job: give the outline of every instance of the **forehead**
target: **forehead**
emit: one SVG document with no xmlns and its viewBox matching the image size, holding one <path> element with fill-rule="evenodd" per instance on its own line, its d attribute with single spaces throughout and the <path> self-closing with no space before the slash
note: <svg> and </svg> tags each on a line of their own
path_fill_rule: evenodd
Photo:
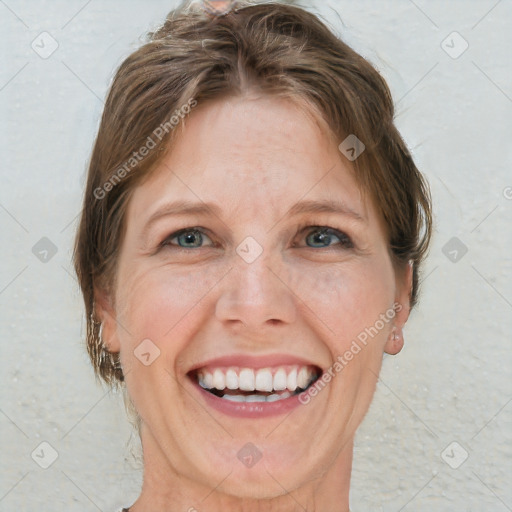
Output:
<svg viewBox="0 0 512 512">
<path fill-rule="evenodd" d="M 364 216 L 370 215 L 372 208 L 364 200 L 349 163 L 340 153 L 325 123 L 294 102 L 283 98 L 254 96 L 232 98 L 198 105 L 185 120 L 185 124 L 177 135 L 170 150 L 147 180 L 134 191 L 129 210 L 131 217 L 146 216 L 156 209 L 158 204 L 172 200 L 209 201 L 218 203 L 229 212 L 232 220 L 268 216 L 269 221 L 284 214 L 288 207 L 301 200 L 321 200 L 341 201 L 350 209 Z"/>
</svg>

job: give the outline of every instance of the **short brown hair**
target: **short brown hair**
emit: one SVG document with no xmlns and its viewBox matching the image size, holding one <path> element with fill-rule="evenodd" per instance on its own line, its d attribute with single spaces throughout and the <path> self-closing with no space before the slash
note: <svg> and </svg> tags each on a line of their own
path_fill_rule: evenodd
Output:
<svg viewBox="0 0 512 512">
<path fill-rule="evenodd" d="M 354 135 L 364 143 L 366 149 L 353 163 L 354 175 L 361 189 L 374 203 L 386 226 L 390 251 L 396 268 L 403 268 L 411 261 L 413 265 L 412 307 L 417 301 L 419 268 L 430 242 L 432 223 L 429 189 L 394 124 L 394 108 L 390 92 L 384 80 L 371 64 L 342 41 L 316 16 L 299 7 L 275 2 L 259 4 L 237 2 L 228 14 L 215 16 L 196 5 L 185 5 L 171 12 L 162 27 L 149 35 L 148 42 L 128 57 L 117 70 L 107 98 L 89 166 L 83 208 L 75 243 L 74 262 L 85 303 L 87 319 L 87 347 L 97 375 L 110 385 L 123 382 L 118 353 L 109 360 L 100 357 L 99 325 L 94 318 L 94 289 L 114 290 L 116 266 L 124 230 L 124 217 L 132 192 L 157 164 L 168 149 L 178 130 L 165 129 L 157 148 L 140 161 L 132 162 L 134 169 L 125 167 L 136 150 L 145 144 L 158 126 L 168 126 L 169 117 L 193 99 L 199 103 L 243 94 L 251 90 L 296 100 L 305 100 L 330 128 L 334 140 L 339 144 L 349 135 Z"/>
</svg>

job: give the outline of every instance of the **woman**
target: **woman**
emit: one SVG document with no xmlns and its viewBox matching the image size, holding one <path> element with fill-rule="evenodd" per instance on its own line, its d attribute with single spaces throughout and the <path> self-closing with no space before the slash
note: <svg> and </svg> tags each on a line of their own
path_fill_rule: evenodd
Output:
<svg viewBox="0 0 512 512">
<path fill-rule="evenodd" d="M 393 123 L 393 105 L 388 87 L 373 67 L 335 36 L 315 16 L 299 8 L 275 3 L 252 5 L 238 3 L 220 14 L 194 6 L 173 11 L 160 29 L 119 67 L 109 93 L 90 163 L 82 216 L 75 245 L 75 264 L 85 302 L 88 321 L 87 346 L 96 374 L 111 386 L 120 385 L 133 408 L 143 449 L 144 471 L 143 490 L 129 512 L 220 511 L 348 511 L 353 439 L 373 396 L 384 352 L 396 355 L 404 345 L 403 327 L 417 299 L 419 270 L 432 233 L 429 191 Z"/>
</svg>

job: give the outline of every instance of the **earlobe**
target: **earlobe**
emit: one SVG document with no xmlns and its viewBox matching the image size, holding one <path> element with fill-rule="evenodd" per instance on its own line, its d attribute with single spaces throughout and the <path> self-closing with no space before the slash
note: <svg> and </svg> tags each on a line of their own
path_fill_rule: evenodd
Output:
<svg viewBox="0 0 512 512">
<path fill-rule="evenodd" d="M 394 355 L 398 354 L 402 349 L 404 345 L 403 327 L 408 319 L 410 311 L 410 300 L 412 288 L 413 269 L 412 262 L 409 262 L 405 270 L 405 274 L 401 282 L 397 284 L 397 295 L 395 299 L 395 318 L 394 325 L 385 346 L 384 351 L 389 354 Z"/>
<path fill-rule="evenodd" d="M 393 327 L 392 331 L 389 336 L 384 349 L 385 352 L 391 355 L 395 355 L 399 353 L 402 349 L 404 345 L 403 333 L 401 328 Z"/>
</svg>

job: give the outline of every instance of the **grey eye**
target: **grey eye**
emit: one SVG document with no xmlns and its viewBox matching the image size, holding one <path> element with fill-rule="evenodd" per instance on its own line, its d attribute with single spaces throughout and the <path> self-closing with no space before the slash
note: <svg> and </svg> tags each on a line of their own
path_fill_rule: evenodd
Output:
<svg viewBox="0 0 512 512">
<path fill-rule="evenodd" d="M 306 241 L 309 247 L 318 248 L 324 248 L 329 247 L 332 245 L 336 245 L 336 240 L 340 246 L 351 247 L 352 243 L 348 236 L 332 228 L 324 227 L 315 227 L 306 237 Z"/>
<path fill-rule="evenodd" d="M 188 228 L 174 233 L 168 237 L 162 242 L 162 246 L 177 246 L 181 248 L 199 248 L 203 246 L 204 237 L 209 238 L 201 231 L 197 229 L 192 229 Z M 177 243 L 173 241 L 177 239 Z"/>
</svg>

